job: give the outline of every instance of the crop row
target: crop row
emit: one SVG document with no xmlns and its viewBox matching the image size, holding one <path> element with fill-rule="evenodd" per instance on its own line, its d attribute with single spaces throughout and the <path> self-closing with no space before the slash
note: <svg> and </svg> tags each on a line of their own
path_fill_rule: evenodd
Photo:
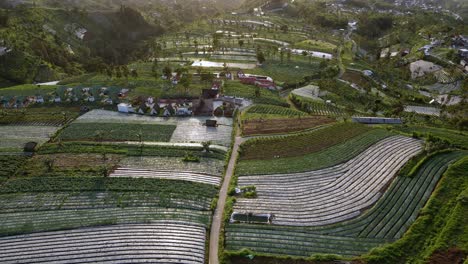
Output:
<svg viewBox="0 0 468 264">
<path fill-rule="evenodd" d="M 27 159 L 27 157 L 26 156 L 18 155 L 0 155 L 0 181 L 2 178 L 5 179 L 11 177 L 18 169 Z"/>
<path fill-rule="evenodd" d="M 246 248 L 259 253 L 278 255 L 285 255 L 307 257 L 316 254 L 336 254 L 348 257 L 362 254 L 374 247 L 384 244 L 386 241 L 379 239 L 352 238 L 341 236 L 319 235 L 311 233 L 298 229 L 294 229 L 282 230 L 272 225 L 256 225 L 230 224 L 226 229 L 226 249 L 230 251 L 237 251 Z"/>
<path fill-rule="evenodd" d="M 333 105 L 324 103 L 319 101 L 310 100 L 291 94 L 290 98 L 294 105 L 303 111 L 310 114 L 317 115 L 336 116 L 340 116 L 344 115 L 344 112 L 339 108 Z"/>
<path fill-rule="evenodd" d="M 158 221 L 146 224 L 131 224 L 89 228 L 70 231 L 63 231 L 42 233 L 12 237 L 0 238 L 0 244 L 4 250 L 0 254 L 0 263 L 26 263 L 49 262 L 74 263 L 107 262 L 121 263 L 132 262 L 189 263 L 204 263 L 205 253 L 205 240 L 206 232 L 204 227 L 195 223 L 175 221 Z"/>
<path fill-rule="evenodd" d="M 157 141 L 166 142 L 170 141 L 172 135 L 177 126 L 171 125 L 143 124 L 130 124 L 108 123 L 72 123 L 61 132 L 58 137 L 63 140 L 81 140 L 104 141 Z"/>
<path fill-rule="evenodd" d="M 207 197 L 192 196 L 177 194 L 171 194 L 160 192 L 96 192 L 87 191 L 83 192 L 53 192 L 31 193 L 20 193 L 0 195 L 1 204 L 0 209 L 3 213 L 13 213 L 33 211 L 62 210 L 75 210 L 105 208 L 121 208 L 145 206 L 146 207 L 164 207 L 206 211 L 210 210 L 211 198 Z"/>
<path fill-rule="evenodd" d="M 289 108 L 278 106 L 272 105 L 268 105 L 256 104 L 249 108 L 248 109 L 245 113 L 246 114 L 263 114 L 267 115 L 286 116 L 303 116 L 307 115 L 306 113 L 296 110 Z"/>
<path fill-rule="evenodd" d="M 467 152 L 451 152 L 432 157 L 421 167 L 414 178 L 398 177 L 380 200 L 365 214 L 355 219 L 336 224 L 314 227 L 300 227 L 269 225 L 231 224 L 227 227 L 226 242 L 228 250 L 237 250 L 248 248 L 256 252 L 282 255 L 309 256 L 314 253 L 332 253 L 347 256 L 355 256 L 360 255 L 379 245 L 393 241 L 401 237 L 411 225 L 418 215 L 420 210 L 427 201 L 440 178 L 451 163 L 463 156 Z"/>
<path fill-rule="evenodd" d="M 385 138 L 392 135 L 392 134 L 385 130 L 381 129 L 375 129 L 360 135 L 347 140 L 347 141 L 330 147 L 320 151 L 296 157 L 278 158 L 266 160 L 242 160 L 236 165 L 236 170 L 239 175 L 250 175 L 301 172 L 315 170 L 329 167 L 348 161 L 362 152 L 372 145 Z M 291 152 L 295 152 L 292 148 Z"/>
<path fill-rule="evenodd" d="M 369 127 L 353 123 L 343 123 L 313 131 L 284 136 L 250 140 L 241 146 L 241 159 L 243 160 L 280 158 L 291 157 L 295 157 L 316 152 L 347 141 L 352 138 L 363 134 L 371 130 Z"/>
<path fill-rule="evenodd" d="M 212 198 L 217 194 L 217 187 L 212 185 L 190 182 L 173 180 L 138 178 L 111 178 L 89 177 L 84 178 L 76 177 L 45 177 L 23 178 L 17 177 L 9 180 L 0 187 L 0 194 L 23 192 L 49 192 L 72 191 L 132 191 L 155 192 L 159 194 L 169 194 L 174 197 L 178 195 L 185 197 L 197 197 L 201 198 L 205 197 Z"/>
<path fill-rule="evenodd" d="M 129 207 L 127 208 L 104 208 L 76 210 L 61 210 L 35 211 L 12 213 L 4 213 L 0 214 L 1 223 L 0 226 L 0 236 L 5 236 L 19 234 L 27 234 L 27 233 L 70 229 L 93 226 L 135 223 L 145 223 L 157 220 L 177 220 L 194 222 L 208 226 L 211 220 L 211 212 L 194 210 L 159 207 Z"/>
<path fill-rule="evenodd" d="M 275 175 L 267 175 L 248 177 L 240 177 L 239 182 L 240 187 L 255 185 L 258 197 L 254 199 L 245 199 L 239 198 L 236 203 L 235 210 L 257 213 L 274 213 L 273 223 L 283 225 L 316 226 L 334 223 L 355 217 L 364 209 L 375 203 L 381 194 L 381 190 L 385 187 L 399 169 L 413 156 L 421 150 L 421 143 L 416 140 L 399 136 L 395 136 L 381 141 L 343 165 L 338 166 L 337 171 L 332 168 L 321 171 L 312 171 L 308 173 L 300 173 L 297 178 L 295 174 Z M 322 183 L 321 178 L 330 179 L 333 181 Z M 305 174 L 317 177 L 304 178 Z"/>
<path fill-rule="evenodd" d="M 113 172 L 109 177 L 122 177 L 141 178 L 164 179 L 181 180 L 185 181 L 202 183 L 217 186 L 219 186 L 221 178 L 219 177 L 205 174 L 190 172 L 173 171 L 155 170 L 142 169 L 126 168 L 119 168 Z"/>
<path fill-rule="evenodd" d="M 122 143 L 92 142 L 75 141 L 77 142 L 71 142 L 49 143 L 42 146 L 39 150 L 39 154 L 70 153 L 78 153 L 120 154 L 130 156 L 150 156 L 173 157 L 183 157 L 187 154 L 190 154 L 201 157 L 219 159 L 223 160 L 225 157 L 225 152 L 219 149 L 211 148 L 209 153 L 203 152 L 203 146 L 186 146 L 182 145 L 178 146 L 163 146 L 146 144 L 142 146 L 139 144 L 131 144 L 123 142 Z"/>
</svg>

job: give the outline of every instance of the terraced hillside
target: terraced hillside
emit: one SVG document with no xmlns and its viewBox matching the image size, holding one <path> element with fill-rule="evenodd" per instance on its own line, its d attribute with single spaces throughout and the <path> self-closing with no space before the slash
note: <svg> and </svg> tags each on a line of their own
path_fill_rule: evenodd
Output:
<svg viewBox="0 0 468 264">
<path fill-rule="evenodd" d="M 426 203 L 439 180 L 450 164 L 467 154 L 466 152 L 449 152 L 432 157 L 421 166 L 414 178 L 410 178 L 402 176 L 397 177 L 383 196 L 376 204 L 364 214 L 354 219 L 335 224 L 315 227 L 239 224 L 229 224 L 226 229 L 226 247 L 228 253 L 246 248 L 250 249 L 258 254 L 286 255 L 307 257 L 316 254 L 328 253 L 351 257 L 361 255 L 378 246 L 401 238 L 418 216 L 420 210 Z"/>
<path fill-rule="evenodd" d="M 146 178 L 165 179 L 180 180 L 208 184 L 212 185 L 219 186 L 221 178 L 219 176 L 215 176 L 207 174 L 190 172 L 159 170 L 138 169 L 132 168 L 119 168 L 110 175 L 110 177 L 138 178 Z"/>
<path fill-rule="evenodd" d="M 10 235 L 102 225 L 125 223 L 143 223 L 154 220 L 179 220 L 199 223 L 206 227 L 210 224 L 211 214 L 210 205 L 217 192 L 217 187 L 212 185 L 178 180 L 135 178 L 129 178 L 65 177 L 54 177 L 15 178 L 7 180 L 0 188 L 1 212 L 0 235 Z"/>
<path fill-rule="evenodd" d="M 105 263 L 133 263 L 137 262 L 180 263 L 204 263 L 205 253 L 205 245 L 204 241 L 206 234 L 205 227 L 194 223 L 174 221 L 156 221 L 146 224 L 116 225 L 104 227 L 96 227 L 65 231 L 50 232 L 0 238 L 0 245 L 2 249 L 0 256 L 0 263 L 36 263 L 40 262 L 49 263 L 88 263 L 92 262 Z"/>
<path fill-rule="evenodd" d="M 382 192 L 395 174 L 410 158 L 422 150 L 420 141 L 400 136 L 394 136 L 381 141 L 348 162 L 329 168 L 309 172 L 294 174 L 247 176 L 239 178 L 238 182 L 240 187 L 256 186 L 258 198 L 252 199 L 237 199 L 234 211 L 254 213 L 270 213 L 274 215 L 273 224 L 300 226 L 319 226 L 343 221 L 360 215 L 362 210 L 374 204 L 380 197 Z"/>
<path fill-rule="evenodd" d="M 251 152 L 255 155 L 259 155 L 256 153 L 265 153 L 257 147 L 263 145 L 270 149 L 289 153 L 289 158 L 276 154 L 269 153 L 265 154 L 273 158 L 267 159 L 262 158 L 245 160 L 241 158 L 236 167 L 236 172 L 240 175 L 261 175 L 270 174 L 303 172 L 331 167 L 347 161 L 353 158 L 377 142 L 392 135 L 389 131 L 381 129 L 371 129 L 367 127 L 360 129 L 358 133 L 354 130 L 357 135 L 353 136 L 344 127 L 353 125 L 347 124 L 343 126 L 335 126 L 308 132 L 303 136 L 297 136 L 275 137 L 259 140 L 260 145 L 254 144 L 245 148 L 252 148 Z M 311 153 L 299 155 L 297 150 L 294 146 L 304 149 L 311 149 Z M 344 138 L 347 138 L 345 142 L 337 143 Z M 326 137 L 326 141 L 321 139 Z M 275 144 L 277 140 L 280 144 Z M 241 153 L 241 156 L 245 153 Z"/>
</svg>

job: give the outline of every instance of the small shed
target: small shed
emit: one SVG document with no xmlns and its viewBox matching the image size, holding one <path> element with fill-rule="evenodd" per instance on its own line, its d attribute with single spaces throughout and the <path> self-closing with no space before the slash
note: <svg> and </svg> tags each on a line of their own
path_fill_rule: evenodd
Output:
<svg viewBox="0 0 468 264">
<path fill-rule="evenodd" d="M 39 144 L 36 142 L 27 142 L 24 146 L 24 152 L 34 152 L 36 147 Z"/>
<path fill-rule="evenodd" d="M 208 127 L 216 127 L 218 126 L 217 121 L 218 120 L 211 120 L 209 119 L 205 121 L 205 125 Z"/>
<path fill-rule="evenodd" d="M 354 117 L 352 118 L 353 122 L 365 124 L 401 124 L 403 123 L 401 119 L 402 118 L 392 118 L 374 117 Z"/>
<path fill-rule="evenodd" d="M 122 103 L 118 104 L 118 112 L 125 113 L 133 113 L 134 111 L 131 105 L 126 103 Z"/>
</svg>

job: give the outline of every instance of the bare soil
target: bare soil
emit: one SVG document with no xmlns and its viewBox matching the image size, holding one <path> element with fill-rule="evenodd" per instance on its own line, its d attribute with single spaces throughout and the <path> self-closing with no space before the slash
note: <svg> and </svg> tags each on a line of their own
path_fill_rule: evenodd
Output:
<svg viewBox="0 0 468 264">
<path fill-rule="evenodd" d="M 313 128 L 322 125 L 331 123 L 335 121 L 334 119 L 328 117 L 322 116 L 313 116 L 309 117 L 292 118 L 276 119 L 265 119 L 245 120 L 242 127 L 243 135 L 248 136 L 248 135 L 269 134 L 281 134 L 301 131 L 307 129 Z"/>
<path fill-rule="evenodd" d="M 451 248 L 443 251 L 439 250 L 433 253 L 433 254 L 430 258 L 428 263 L 431 264 L 462 264 L 466 258 L 468 256 L 461 249 L 455 248 Z"/>
</svg>

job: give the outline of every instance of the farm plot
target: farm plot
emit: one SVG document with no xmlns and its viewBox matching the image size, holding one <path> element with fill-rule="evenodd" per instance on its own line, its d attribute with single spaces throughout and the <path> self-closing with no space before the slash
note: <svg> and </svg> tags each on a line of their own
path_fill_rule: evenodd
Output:
<svg viewBox="0 0 468 264">
<path fill-rule="evenodd" d="M 292 93 L 289 97 L 293 104 L 300 109 L 305 112 L 315 115 L 336 116 L 343 116 L 344 114 L 343 110 L 331 104 L 329 104 L 315 100 L 296 95 L 297 94 Z"/>
<path fill-rule="evenodd" d="M 358 256 L 367 252 L 371 249 L 386 243 L 380 239 L 366 239 L 351 237 L 323 235 L 319 235 L 299 229 L 281 229 L 276 226 L 250 225 L 239 224 L 230 224 L 226 229 L 226 251 L 239 251 L 246 248 L 258 253 L 277 255 L 286 255 L 300 257 L 308 257 L 315 254 L 334 254 L 346 257 Z"/>
<path fill-rule="evenodd" d="M 262 118 L 258 119 L 250 119 L 242 121 L 242 129 L 243 135 L 268 134 L 275 134 L 295 132 L 313 128 L 319 126 L 329 124 L 334 122 L 335 120 L 327 117 L 321 116 L 305 116 L 307 117 L 285 118 L 277 118 L 273 119 L 269 118 L 265 119 Z"/>
<path fill-rule="evenodd" d="M 441 112 L 441 110 L 437 108 L 433 107 L 415 106 L 405 106 L 404 111 L 407 112 L 411 112 L 419 114 L 434 116 L 440 116 Z"/>
<path fill-rule="evenodd" d="M 120 123 L 77 123 L 72 123 L 59 134 L 58 138 L 62 140 L 75 141 L 85 140 L 98 141 L 151 141 L 168 142 L 177 126 L 171 125 L 147 124 L 140 124 L 132 123 L 128 124 Z"/>
<path fill-rule="evenodd" d="M 113 225 L 115 226 L 87 228 L 67 231 L 50 232 L 0 238 L 0 245 L 3 249 L 0 255 L 0 263 L 14 263 L 61 262 L 66 263 L 101 262 L 127 263 L 134 262 L 188 263 L 204 263 L 205 253 L 205 242 L 206 232 L 204 227 L 195 223 L 174 221 L 156 221 L 151 223 L 143 224 Z"/>
<path fill-rule="evenodd" d="M 105 174 L 107 175 L 107 172 L 110 168 L 115 167 L 121 157 L 119 155 L 107 154 L 81 154 L 67 153 L 65 154 L 47 154 L 43 155 L 39 154 L 35 155 L 17 171 L 15 177 L 56 176 L 61 176 L 65 175 L 70 176 L 97 176 Z"/>
<path fill-rule="evenodd" d="M 266 160 L 262 159 L 252 160 L 240 160 L 236 167 L 236 173 L 239 175 L 254 175 L 301 172 L 315 170 L 333 166 L 347 161 L 358 155 L 372 145 L 383 139 L 392 135 L 391 133 L 386 130 L 380 129 L 375 129 L 368 132 L 352 138 L 340 144 L 338 144 L 320 151 L 295 157 L 289 157 L 283 158 L 279 157 Z"/>
<path fill-rule="evenodd" d="M 23 151 L 24 144 L 28 142 L 35 142 L 41 144 L 47 142 L 57 131 L 60 127 L 52 126 L 26 126 L 6 125 L 2 125 L 0 128 L 0 152 L 14 152 Z"/>
<path fill-rule="evenodd" d="M 269 159 L 281 157 L 295 157 L 320 151 L 334 145 L 342 143 L 352 138 L 368 132 L 372 129 L 368 127 L 351 123 L 342 123 L 314 131 L 279 137 L 274 137 L 250 140 L 241 146 L 242 149 L 241 160 L 265 159 Z"/>
<path fill-rule="evenodd" d="M 197 143 L 210 141 L 214 144 L 229 146 L 231 143 L 232 126 L 233 124 L 232 118 L 214 117 L 209 119 L 217 120 L 219 127 L 208 127 L 203 125 L 203 124 L 207 118 L 205 117 L 192 117 L 188 118 L 179 118 L 178 120 L 177 127 L 174 132 L 169 142 L 177 143 L 182 142 L 197 142 Z"/>
<path fill-rule="evenodd" d="M 281 225 L 318 226 L 342 221 L 359 216 L 362 210 L 372 205 L 380 198 L 382 190 L 403 165 L 413 156 L 422 150 L 420 142 L 414 139 L 400 136 L 395 136 L 383 140 L 344 164 L 321 170 L 297 174 L 249 176 L 239 178 L 240 187 L 255 185 L 257 191 L 258 199 L 238 199 L 235 205 L 234 211 L 258 213 L 271 213 L 275 216 L 272 223 Z"/>
<path fill-rule="evenodd" d="M 200 158 L 200 162 L 184 162 L 182 158 L 174 157 L 124 157 L 118 164 L 118 166 L 123 167 L 131 168 L 152 169 L 162 170 L 169 171 L 185 171 L 199 173 L 206 173 L 212 175 L 221 176 L 224 170 L 224 162 L 223 160 L 208 158 Z"/>
<path fill-rule="evenodd" d="M 177 118 L 169 118 L 155 117 L 133 114 L 120 113 L 120 112 L 96 109 L 89 112 L 77 118 L 74 123 L 131 123 L 144 124 L 177 125 Z"/>
<path fill-rule="evenodd" d="M 25 233 L 119 223 L 140 223 L 160 219 L 173 219 L 194 221 L 209 226 L 211 212 L 210 205 L 217 192 L 217 187 L 213 185 L 177 180 L 137 178 L 109 178 L 60 176 L 55 177 L 11 178 L 0 186 L 1 211 L 0 216 L 0 235 Z"/>
<path fill-rule="evenodd" d="M 69 121 L 75 118 L 79 115 L 79 108 L 75 107 L 42 107 L 40 108 L 30 108 L 19 110 L 3 110 L 3 112 L 0 116 L 0 124 L 22 125 L 39 126 L 39 125 L 46 126 L 60 126 Z"/>
<path fill-rule="evenodd" d="M 226 249 L 232 251 L 236 251 L 247 248 L 259 253 L 266 253 L 276 255 L 290 255 L 306 257 L 318 253 L 329 253 L 347 256 L 356 256 L 364 254 L 374 247 L 393 241 L 401 237 L 416 219 L 420 210 L 426 203 L 442 175 L 449 165 L 461 157 L 466 156 L 467 152 L 452 152 L 431 157 L 418 171 L 414 178 L 410 178 L 402 176 L 397 177 L 381 199 L 366 213 L 354 219 L 331 225 L 312 227 L 285 226 L 238 224 L 230 224 L 226 229 Z"/>
<path fill-rule="evenodd" d="M 313 85 L 309 85 L 301 88 L 295 89 L 292 92 L 292 94 L 306 98 L 312 99 L 313 100 L 322 101 L 324 100 L 319 97 L 320 95 L 320 88 L 317 86 Z"/>
<path fill-rule="evenodd" d="M 245 119 L 270 118 L 281 117 L 291 117 L 306 116 L 307 114 L 301 111 L 285 107 L 273 105 L 256 104 L 248 108 L 243 114 L 242 118 Z"/>
<path fill-rule="evenodd" d="M 226 146 L 230 145 L 233 122 L 231 118 L 215 117 L 195 117 L 173 118 L 165 118 L 123 114 L 116 112 L 100 110 L 93 110 L 77 119 L 73 124 L 90 124 L 101 123 L 110 124 L 124 130 L 133 137 L 132 141 L 138 141 L 138 138 L 134 139 L 139 132 L 140 134 L 139 126 L 149 127 L 149 131 L 142 130 L 143 133 L 149 133 L 149 139 L 154 138 L 147 141 L 162 141 L 174 143 L 198 143 L 210 141 L 214 144 Z M 207 127 L 203 125 L 206 119 L 215 119 L 220 125 L 217 127 Z M 158 136 L 158 130 L 151 129 L 151 124 L 155 128 L 162 128 L 163 135 Z M 137 132 L 132 134 L 129 130 L 133 126 L 134 129 L 138 129 Z M 174 130 L 171 133 L 170 129 Z"/>
<path fill-rule="evenodd" d="M 191 172 L 178 171 L 156 170 L 143 169 L 127 168 L 119 168 L 113 172 L 109 177 L 116 177 L 139 178 L 147 178 L 164 179 L 181 180 L 185 181 L 202 183 L 207 184 L 218 186 L 220 185 L 221 178 L 216 176 L 206 174 Z"/>
<path fill-rule="evenodd" d="M 428 135 L 432 135 L 447 141 L 456 146 L 461 148 L 468 149 L 468 133 L 461 131 L 457 131 L 448 129 L 432 127 L 422 126 L 397 126 L 393 129 L 404 133 L 410 135 L 414 132 L 427 136 Z"/>
<path fill-rule="evenodd" d="M 18 155 L 0 155 L 0 183 L 5 180 L 14 175 L 14 174 L 23 163 L 28 159 L 26 156 Z"/>
</svg>

